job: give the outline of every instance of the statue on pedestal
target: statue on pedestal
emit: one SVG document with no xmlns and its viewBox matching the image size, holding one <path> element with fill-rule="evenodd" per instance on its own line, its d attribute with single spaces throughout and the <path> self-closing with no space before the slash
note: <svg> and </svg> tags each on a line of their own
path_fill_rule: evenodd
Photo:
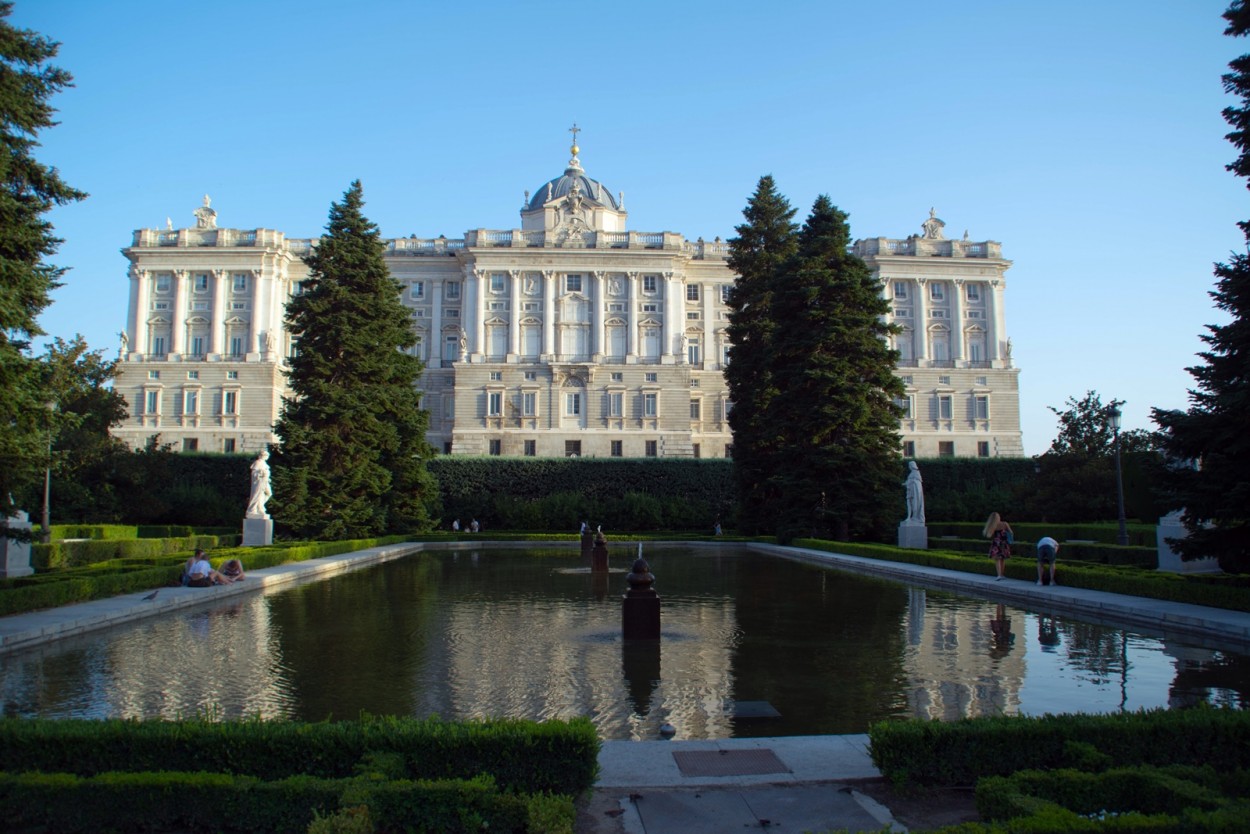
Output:
<svg viewBox="0 0 1250 834">
<path fill-rule="evenodd" d="M 906 492 L 907 516 L 905 523 L 925 524 L 923 485 L 922 479 L 916 461 L 910 461 L 908 465 L 910 471 L 903 484 Z"/>
<path fill-rule="evenodd" d="M 267 450 L 262 449 L 251 466 L 251 492 L 246 512 L 246 518 L 268 518 L 265 508 L 265 504 L 272 494 L 270 483 L 270 470 L 267 462 L 269 455 Z"/>
</svg>

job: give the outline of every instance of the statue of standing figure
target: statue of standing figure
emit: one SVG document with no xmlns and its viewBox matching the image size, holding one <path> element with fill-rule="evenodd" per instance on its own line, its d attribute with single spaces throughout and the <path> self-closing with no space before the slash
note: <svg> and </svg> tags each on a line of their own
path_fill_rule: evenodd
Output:
<svg viewBox="0 0 1250 834">
<path fill-rule="evenodd" d="M 905 488 L 907 509 L 907 523 L 925 524 L 923 481 L 916 462 L 911 460 L 908 465 L 910 471 L 903 484 Z"/>
<path fill-rule="evenodd" d="M 269 455 L 267 449 L 262 449 L 251 466 L 251 492 L 246 512 L 246 517 L 261 518 L 268 518 L 265 508 L 265 504 L 272 494 L 270 483 L 270 470 L 267 462 Z"/>
</svg>

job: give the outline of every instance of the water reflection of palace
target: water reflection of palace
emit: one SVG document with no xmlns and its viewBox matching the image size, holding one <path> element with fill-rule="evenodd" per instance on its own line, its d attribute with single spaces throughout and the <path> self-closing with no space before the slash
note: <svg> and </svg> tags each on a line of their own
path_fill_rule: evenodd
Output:
<svg viewBox="0 0 1250 834">
<path fill-rule="evenodd" d="M 982 611 L 970 612 L 928 605 L 925 590 L 912 588 L 909 593 L 908 613 L 903 667 L 906 674 L 906 696 L 910 713 L 913 717 L 948 720 L 987 715 L 1016 714 L 1020 706 L 1020 692 L 1026 671 L 1022 613 L 1010 608 L 1000 611 L 1000 607 L 987 603 Z"/>
</svg>

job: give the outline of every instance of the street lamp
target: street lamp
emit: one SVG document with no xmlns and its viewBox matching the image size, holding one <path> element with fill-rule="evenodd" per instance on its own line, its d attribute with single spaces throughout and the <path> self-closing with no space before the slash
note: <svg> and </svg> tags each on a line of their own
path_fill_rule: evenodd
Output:
<svg viewBox="0 0 1250 834">
<path fill-rule="evenodd" d="M 1129 543 L 1127 535 L 1121 461 L 1120 442 L 1121 412 L 1117 404 L 1113 403 L 1109 414 L 1110 424 L 1114 434 L 1114 444 L 1118 509 L 1118 521 L 1119 527 L 1116 541 L 1118 545 L 1125 546 Z"/>
<path fill-rule="evenodd" d="M 46 544 L 50 542 L 50 491 L 53 433 L 53 415 L 57 408 L 57 403 L 51 400 L 45 403 L 48 414 L 48 430 L 47 453 L 45 472 L 45 484 L 41 524 L 41 541 Z"/>
</svg>

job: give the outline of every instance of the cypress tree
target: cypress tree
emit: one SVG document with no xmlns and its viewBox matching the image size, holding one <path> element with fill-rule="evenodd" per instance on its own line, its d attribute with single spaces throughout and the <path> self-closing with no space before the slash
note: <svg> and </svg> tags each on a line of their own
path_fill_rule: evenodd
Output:
<svg viewBox="0 0 1250 834">
<path fill-rule="evenodd" d="M 45 405 L 52 394 L 42 385 L 40 364 L 28 354 L 32 338 L 42 334 L 36 318 L 51 303 L 50 294 L 66 271 L 45 262 L 61 244 L 43 215 L 53 207 L 83 199 L 86 195 L 63 182 L 56 169 L 39 163 L 33 156 L 39 132 L 55 125 L 50 97 L 73 83 L 69 73 L 46 63 L 56 56 L 59 44 L 28 30 L 16 29 L 7 22 L 13 3 L 0 2 L 0 392 L 0 515 L 7 517 L 13 512 L 12 495 L 40 478 L 46 464 L 50 415 Z"/>
<path fill-rule="evenodd" d="M 737 237 L 730 239 L 728 265 L 739 276 L 726 301 L 730 310 L 727 334 L 731 343 L 725 377 L 733 408 L 727 417 L 733 433 L 734 472 L 739 494 L 739 527 L 748 534 L 771 528 L 770 513 L 774 504 L 768 482 L 778 441 L 777 427 L 768 420 L 768 405 L 778 392 L 773 377 L 772 351 L 778 325 L 772 311 L 772 300 L 780 267 L 796 253 L 797 227 L 792 221 L 795 211 L 776 189 L 772 176 L 763 176 L 743 212 L 746 222 L 736 227 Z"/>
<path fill-rule="evenodd" d="M 1197 382 L 1197 388 L 1189 392 L 1190 407 L 1187 411 L 1154 409 L 1153 418 L 1163 429 L 1162 446 L 1173 459 L 1196 462 L 1198 468 L 1176 467 L 1165 476 L 1170 506 L 1184 509 L 1182 519 L 1191 534 L 1174 543 L 1184 560 L 1215 556 L 1226 572 L 1250 572 L 1250 436 L 1245 429 L 1250 400 L 1250 257 L 1244 251 L 1215 266 L 1216 288 L 1210 294 L 1218 308 L 1231 316 L 1228 325 L 1209 325 L 1202 339 L 1209 348 L 1198 354 L 1204 363 L 1187 369 Z M 1236 160 L 1225 167 L 1239 177 L 1250 178 L 1250 55 L 1243 55 L 1230 62 L 1231 72 L 1223 76 L 1224 89 L 1240 98 L 1240 104 L 1226 108 L 1222 114 L 1234 130 L 1226 136 L 1239 150 Z M 1224 34 L 1240 38 L 1250 33 L 1250 12 L 1241 0 L 1235 1 L 1222 16 L 1229 22 Z M 1250 220 L 1238 223 L 1250 250 Z"/>
<path fill-rule="evenodd" d="M 898 424 L 902 412 L 895 402 L 905 391 L 895 372 L 898 355 L 887 341 L 899 328 L 884 321 L 890 307 L 866 263 L 849 251 L 851 242 L 847 216 L 822 195 L 816 201 L 798 237 L 798 252 L 782 269 L 773 300 L 772 313 L 776 326 L 772 355 L 773 378 L 777 394 L 768 404 L 767 420 L 780 434 L 770 479 L 775 502 L 773 513 L 778 535 L 784 539 L 797 535 L 830 535 L 841 540 L 868 533 L 880 534 L 898 491 L 900 464 Z"/>
<path fill-rule="evenodd" d="M 377 227 L 363 215 L 362 185 L 356 180 L 340 202 L 331 205 L 326 234 L 306 259 L 310 276 L 287 305 L 286 322 L 297 341 L 288 376 L 292 392 L 274 429 L 282 444 L 273 462 L 275 519 L 297 536 L 327 539 L 370 536 L 391 532 L 428 530 L 436 488 L 424 465 L 433 452 L 424 439 L 428 421 L 415 386 L 424 367 L 420 361 L 405 351 L 416 344 L 409 313 L 400 301 L 401 287 L 387 269 Z"/>
</svg>

